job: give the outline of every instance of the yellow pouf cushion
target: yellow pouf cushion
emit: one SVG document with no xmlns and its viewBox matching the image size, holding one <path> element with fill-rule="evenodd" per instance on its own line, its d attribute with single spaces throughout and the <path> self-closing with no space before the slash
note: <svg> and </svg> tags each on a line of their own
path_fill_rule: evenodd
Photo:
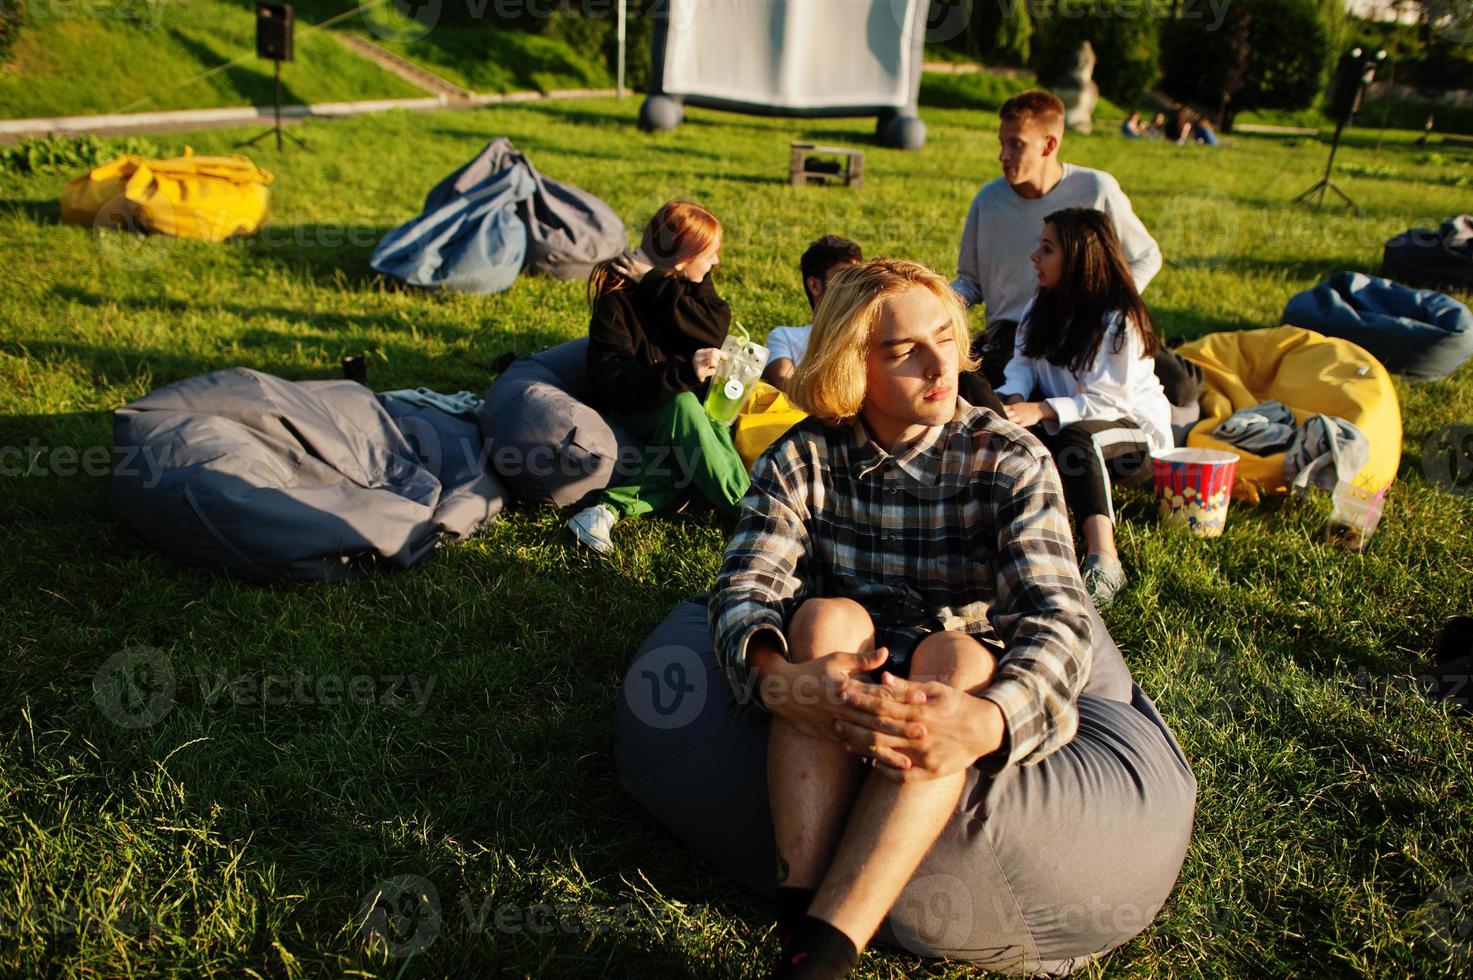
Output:
<svg viewBox="0 0 1473 980">
<path fill-rule="evenodd" d="M 1353 481 L 1359 487 L 1377 493 L 1395 479 L 1398 470 L 1403 439 L 1399 402 L 1389 373 L 1370 353 L 1350 342 L 1291 325 L 1276 328 L 1211 334 L 1181 346 L 1176 353 L 1202 366 L 1205 377 L 1201 419 L 1188 434 L 1187 446 L 1232 451 L 1240 457 L 1232 496 L 1256 504 L 1262 495 L 1287 490 L 1283 471 L 1284 453 L 1261 457 L 1212 437 L 1213 429 L 1236 411 L 1274 399 L 1291 408 L 1299 425 L 1310 415 L 1321 414 L 1342 418 L 1354 424 L 1368 439 L 1371 457 Z"/>
<path fill-rule="evenodd" d="M 806 417 L 806 413 L 793 406 L 780 390 L 765 382 L 758 381 L 748 402 L 734 423 L 733 441 L 745 465 L 750 470 L 758 456 L 791 426 Z"/>
<path fill-rule="evenodd" d="M 151 161 L 137 156 L 123 156 L 67 182 L 61 193 L 61 212 L 63 221 L 99 227 L 122 227 L 170 236 L 218 241 L 258 231 L 266 219 L 272 175 L 243 156 L 195 156 L 188 146 L 183 157 Z"/>
</svg>

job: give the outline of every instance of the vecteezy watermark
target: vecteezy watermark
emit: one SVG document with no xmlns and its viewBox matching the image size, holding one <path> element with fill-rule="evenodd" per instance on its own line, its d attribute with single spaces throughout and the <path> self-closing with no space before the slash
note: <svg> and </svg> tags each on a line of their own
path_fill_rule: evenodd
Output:
<svg viewBox="0 0 1473 980">
<path fill-rule="evenodd" d="M 0 446 L 0 477 L 69 478 L 80 476 L 101 478 L 110 476 L 135 480 L 146 490 L 158 485 L 164 472 L 162 454 L 147 446 L 119 446 L 115 448 L 98 445 L 84 446 L 47 444 L 35 437 L 23 445 Z"/>
<path fill-rule="evenodd" d="M 163 720 L 174 707 L 176 684 L 172 661 L 162 650 L 146 646 L 133 646 L 108 658 L 94 675 L 92 685 L 94 701 L 104 716 L 121 727 L 129 729 L 147 728 Z"/>
<path fill-rule="evenodd" d="M 1215 188 L 1201 187 L 1176 194 L 1168 201 L 1158 224 L 1158 236 L 1176 263 L 1205 268 L 1214 268 L 1240 254 L 1243 237 L 1240 219 L 1240 209 L 1229 196 Z"/>
<path fill-rule="evenodd" d="M 171 657 L 157 648 L 136 645 L 106 659 L 92 680 L 94 701 L 107 719 L 124 728 L 141 729 L 161 723 L 181 701 L 215 709 L 231 706 L 296 708 L 352 706 L 394 708 L 413 718 L 423 714 L 437 682 L 436 674 L 427 676 L 388 674 L 231 673 L 202 666 L 183 676 L 183 691 Z"/>
<path fill-rule="evenodd" d="M 627 672 L 623 693 L 627 705 L 636 718 L 648 727 L 659 730 L 668 730 L 682 727 L 695 721 L 705 706 L 708 694 L 708 677 L 702 657 L 689 647 L 670 645 L 648 650 L 637 658 Z"/>
<path fill-rule="evenodd" d="M 907 949 L 919 955 L 934 955 L 937 951 L 965 949 L 975 922 L 974 902 L 971 892 L 961 879 L 947 874 L 917 875 L 907 884 L 893 906 L 889 919 L 897 940 Z"/>
<path fill-rule="evenodd" d="M 1445 884 L 1432 893 L 1418 910 L 1418 918 L 1431 945 L 1450 958 L 1460 961 L 1473 960 L 1473 875 L 1463 875 Z"/>
<path fill-rule="evenodd" d="M 92 234 L 99 253 L 105 263 L 133 273 L 146 271 L 164 262 L 174 248 L 175 237 L 168 234 L 154 234 L 150 232 L 175 227 L 174 208 L 165 195 L 153 194 L 145 207 L 124 194 L 117 194 L 99 208 L 92 221 Z"/>
<path fill-rule="evenodd" d="M 381 0 L 381 2 L 365 6 L 361 10 L 361 18 L 370 31 L 383 40 L 402 42 L 414 41 L 426 36 L 437 26 L 442 14 L 442 0 Z M 478 3 L 482 12 L 489 0 L 472 0 L 468 8 L 479 18 L 480 14 L 476 9 Z"/>
<path fill-rule="evenodd" d="M 1466 674 L 1447 673 L 1412 675 L 1394 675 L 1374 676 L 1362 667 L 1351 681 L 1351 689 L 1360 697 L 1375 704 L 1389 705 L 1405 697 L 1417 698 L 1429 703 L 1440 701 L 1466 708 L 1473 705 L 1473 678 Z"/>
<path fill-rule="evenodd" d="M 684 914 L 668 915 L 632 900 L 611 907 L 588 901 L 511 901 L 494 895 L 463 892 L 443 905 L 435 884 L 421 875 L 402 874 L 377 883 L 363 897 L 352 924 L 357 943 L 365 950 L 391 959 L 404 959 L 429 949 L 442 936 L 448 941 L 488 934 L 546 936 L 586 936 L 649 934 L 670 935 L 674 931 L 696 930 L 700 927 Z"/>
<path fill-rule="evenodd" d="M 407 874 L 393 877 L 377 883 L 365 897 L 356 918 L 358 942 L 369 952 L 380 952 L 390 958 L 405 958 L 429 949 L 439 936 L 442 924 L 441 906 L 438 891 L 427 878 Z"/>
<path fill-rule="evenodd" d="M 1473 494 L 1473 424 L 1459 423 L 1436 430 L 1427 439 L 1422 448 L 1422 469 L 1424 477 L 1435 486 L 1457 495 Z"/>
<path fill-rule="evenodd" d="M 1120 20 L 1155 19 L 1208 20 L 1207 30 L 1217 31 L 1224 22 L 1232 0 L 949 0 L 890 0 L 891 16 L 906 38 L 913 37 L 918 20 L 924 19 L 925 40 L 929 43 L 944 43 L 960 36 L 976 18 L 977 9 L 987 6 L 994 6 L 1003 22 L 1014 21 L 1018 6 L 1025 8 L 1032 23 L 1037 24 L 1055 18 L 1066 20 Z"/>
</svg>

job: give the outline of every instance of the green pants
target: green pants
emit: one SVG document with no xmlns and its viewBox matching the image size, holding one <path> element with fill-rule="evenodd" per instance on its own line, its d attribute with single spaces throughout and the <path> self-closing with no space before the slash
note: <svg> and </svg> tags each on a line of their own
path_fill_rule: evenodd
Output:
<svg viewBox="0 0 1473 980">
<path fill-rule="evenodd" d="M 675 505 L 693 486 L 726 517 L 735 517 L 751 478 L 733 444 L 729 427 L 709 418 L 694 394 L 686 391 L 645 412 L 618 415 L 618 420 L 644 439 L 646 447 L 635 470 L 621 483 L 604 491 L 599 502 L 611 507 L 622 517 L 631 517 L 665 510 Z"/>
</svg>

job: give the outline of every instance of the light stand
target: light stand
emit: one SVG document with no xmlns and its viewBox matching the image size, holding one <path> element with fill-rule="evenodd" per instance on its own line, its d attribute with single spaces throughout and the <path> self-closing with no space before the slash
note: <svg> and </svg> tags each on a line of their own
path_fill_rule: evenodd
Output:
<svg viewBox="0 0 1473 980">
<path fill-rule="evenodd" d="M 256 41 L 258 58 L 272 60 L 274 67 L 274 126 L 238 145 L 243 147 L 253 145 L 273 133 L 278 153 L 283 151 L 283 135 L 302 149 L 309 149 L 305 141 L 291 133 L 284 133 L 282 126 L 281 66 L 284 61 L 294 61 L 294 8 L 289 4 L 261 0 L 256 5 Z"/>
<path fill-rule="evenodd" d="M 1386 52 L 1382 50 L 1371 56 L 1361 48 L 1356 47 L 1341 58 L 1337 68 L 1330 95 L 1330 109 L 1337 121 L 1323 178 L 1294 199 L 1294 203 L 1312 203 L 1318 206 L 1323 206 L 1326 190 L 1332 191 L 1356 212 L 1360 210 L 1353 200 L 1332 181 L 1333 163 L 1344 127 L 1360 109 L 1366 88 L 1374 78 L 1377 67 L 1386 57 Z"/>
<path fill-rule="evenodd" d="M 274 132 L 277 152 L 283 151 L 283 135 L 301 149 L 310 151 L 305 141 L 294 134 L 283 130 L 281 118 L 281 60 L 274 60 L 274 126 L 239 144 L 241 147 L 253 145 Z"/>
<path fill-rule="evenodd" d="M 1358 205 L 1331 179 L 1333 163 L 1342 131 L 1348 120 L 1344 118 L 1338 120 L 1332 139 L 1332 143 L 1323 178 L 1317 183 L 1296 197 L 1293 203 L 1311 203 L 1310 199 L 1317 196 L 1313 203 L 1318 206 L 1323 206 L 1326 189 L 1332 191 L 1354 210 L 1359 211 Z"/>
</svg>

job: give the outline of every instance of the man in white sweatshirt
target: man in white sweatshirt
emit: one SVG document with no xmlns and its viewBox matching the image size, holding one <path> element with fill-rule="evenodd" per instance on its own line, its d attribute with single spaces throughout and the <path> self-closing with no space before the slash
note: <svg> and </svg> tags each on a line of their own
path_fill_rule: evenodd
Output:
<svg viewBox="0 0 1473 980">
<path fill-rule="evenodd" d="M 1139 219 L 1116 179 L 1105 172 L 1061 162 L 1058 155 L 1064 131 L 1064 106 L 1056 96 L 1043 90 L 1029 90 L 1007 100 L 999 109 L 1002 176 L 982 186 L 969 208 L 960 246 L 957 276 L 951 286 L 969 307 L 980 302 L 987 306 L 981 371 L 994 388 L 1002 383 L 1006 364 L 1012 354 L 1017 323 L 1036 290 L 1037 280 L 1029 258 L 1036 246 L 1047 214 L 1069 207 L 1095 208 L 1111 215 L 1138 290 L 1142 292 L 1164 264 L 1159 246 Z M 1163 378 L 1173 403 L 1178 402 L 1169 379 Z"/>
</svg>

